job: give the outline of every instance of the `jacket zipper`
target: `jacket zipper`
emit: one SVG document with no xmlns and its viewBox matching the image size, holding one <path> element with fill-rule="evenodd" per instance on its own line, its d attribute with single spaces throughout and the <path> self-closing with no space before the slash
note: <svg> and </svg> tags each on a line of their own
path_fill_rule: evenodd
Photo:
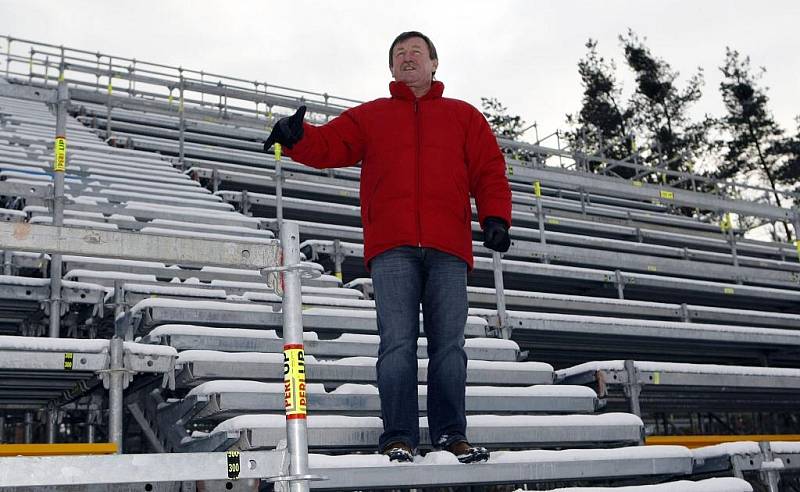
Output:
<svg viewBox="0 0 800 492">
<path fill-rule="evenodd" d="M 420 191 L 421 186 L 420 177 L 420 154 L 421 150 L 420 139 L 420 119 L 419 102 L 415 99 L 414 104 L 415 122 L 416 144 L 415 164 L 416 168 L 416 210 L 415 215 L 417 231 L 418 247 L 422 248 L 421 241 L 421 216 L 420 206 L 421 208 Z"/>
</svg>

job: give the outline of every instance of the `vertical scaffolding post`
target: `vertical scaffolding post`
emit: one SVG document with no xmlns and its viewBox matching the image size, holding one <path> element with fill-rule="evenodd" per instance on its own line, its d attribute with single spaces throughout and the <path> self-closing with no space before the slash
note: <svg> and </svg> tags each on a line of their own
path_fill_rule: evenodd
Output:
<svg viewBox="0 0 800 492">
<path fill-rule="evenodd" d="M 116 453 L 121 454 L 123 443 L 123 379 L 124 375 L 123 364 L 123 339 L 118 336 L 114 336 L 109 343 L 110 359 L 109 390 L 109 408 L 108 431 L 109 441 L 117 445 Z"/>
<path fill-rule="evenodd" d="M 26 411 L 24 415 L 24 444 L 31 444 L 33 441 L 33 413 L 30 411 Z"/>
<path fill-rule="evenodd" d="M 282 184 L 283 180 L 283 176 L 281 160 L 282 148 L 281 144 L 275 142 L 274 146 L 275 168 L 275 185 L 276 207 L 276 218 L 279 231 L 283 230 Z M 280 232 L 281 239 L 283 242 L 283 234 Z"/>
<path fill-rule="evenodd" d="M 547 246 L 546 237 L 545 218 L 543 210 L 541 190 L 541 186 L 540 181 L 534 181 L 534 191 L 536 199 L 537 215 L 537 220 L 539 225 L 540 243 L 543 246 Z M 550 264 L 549 255 L 545 254 L 542 261 L 546 264 Z"/>
<path fill-rule="evenodd" d="M 62 46 L 57 93 L 56 122 L 56 133 L 54 146 L 53 177 L 54 188 L 53 205 L 53 225 L 60 228 L 63 224 L 64 190 L 64 176 L 67 161 L 66 148 L 66 115 L 69 96 L 65 80 L 64 72 L 65 68 L 64 51 Z M 50 264 L 50 276 L 51 280 L 50 291 L 49 337 L 58 338 L 60 334 L 61 297 L 62 271 L 62 254 L 52 254 Z"/>
<path fill-rule="evenodd" d="M 500 334 L 503 339 L 510 339 L 511 334 L 510 329 L 507 325 L 506 305 L 505 300 L 503 274 L 502 257 L 501 252 L 493 251 L 493 267 L 494 279 L 496 298 L 497 316 Z"/>
<path fill-rule="evenodd" d="M 3 253 L 3 275 L 12 275 L 12 252 L 9 250 L 5 250 Z"/>
<path fill-rule="evenodd" d="M 46 426 L 47 434 L 47 443 L 52 444 L 56 442 L 57 419 L 58 411 L 55 407 L 48 407 L 45 416 L 47 424 Z"/>
<path fill-rule="evenodd" d="M 179 92 L 179 161 L 181 170 L 185 171 L 187 167 L 185 163 L 185 125 L 184 102 L 184 92 L 185 86 L 182 69 L 179 69 L 180 73 Z"/>
<path fill-rule="evenodd" d="M 627 374 L 627 381 L 624 387 L 624 392 L 629 401 L 629 408 L 630 412 L 640 417 L 641 417 L 640 399 L 641 385 L 638 380 L 638 372 L 635 367 L 633 360 L 625 360 L 624 367 Z"/>
<path fill-rule="evenodd" d="M 283 252 L 283 281 L 284 285 L 283 304 L 284 350 L 284 384 L 287 389 L 286 404 L 286 420 L 290 465 L 289 470 L 291 482 L 290 488 L 291 492 L 305 492 L 309 490 L 308 482 L 302 478 L 308 476 L 308 452 L 306 410 L 305 373 L 302 316 L 302 304 L 299 266 L 300 262 L 299 239 L 299 227 L 296 223 L 287 222 L 280 225 L 280 239 Z"/>
<path fill-rule="evenodd" d="M 1 414 L 0 415 L 0 444 L 1 444 L 5 443 L 6 439 L 5 434 L 5 430 L 6 420 L 5 415 Z"/>
</svg>

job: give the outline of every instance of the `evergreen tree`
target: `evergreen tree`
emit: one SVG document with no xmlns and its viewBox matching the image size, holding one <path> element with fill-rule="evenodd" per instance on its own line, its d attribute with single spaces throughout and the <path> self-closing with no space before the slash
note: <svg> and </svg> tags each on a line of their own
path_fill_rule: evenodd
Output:
<svg viewBox="0 0 800 492">
<path fill-rule="evenodd" d="M 481 97 L 481 101 L 482 111 L 494 133 L 499 137 L 514 140 L 521 136 L 525 123 L 520 116 L 512 115 L 508 115 L 508 108 L 503 105 L 497 98 L 491 98 Z"/>
<path fill-rule="evenodd" d="M 497 137 L 517 141 L 525 129 L 525 122 L 520 116 L 508 114 L 508 108 L 503 105 L 497 98 L 491 98 L 481 97 L 482 114 L 485 116 L 491 128 Z M 500 147 L 505 154 L 518 160 L 531 161 L 535 158 L 534 154 L 528 151 L 512 148 Z"/>
<path fill-rule="evenodd" d="M 708 118 L 698 123 L 692 123 L 687 114 L 691 105 L 700 99 L 704 81 L 701 67 L 689 80 L 683 90 L 677 88 L 676 81 L 679 74 L 670 67 L 665 61 L 655 57 L 633 31 L 629 30 L 627 36 L 620 36 L 624 51 L 626 62 L 634 73 L 636 82 L 635 91 L 629 102 L 634 127 L 638 134 L 644 135 L 649 142 L 652 152 L 646 160 L 652 165 L 676 171 L 694 172 L 693 162 L 707 146 L 707 137 L 712 121 Z M 684 182 L 681 186 L 689 186 Z"/>
<path fill-rule="evenodd" d="M 585 57 L 579 61 L 578 68 L 583 88 L 582 107 L 576 115 L 567 115 L 567 122 L 574 128 L 566 136 L 572 148 L 586 154 L 600 156 L 623 161 L 633 153 L 633 141 L 628 129 L 631 112 L 620 105 L 621 89 L 617 84 L 615 73 L 616 68 L 613 62 L 608 62 L 598 54 L 596 40 L 589 39 L 585 45 L 588 51 Z M 633 176 L 635 172 L 632 168 L 614 167 L 611 172 L 626 178 Z M 598 161 L 591 161 L 588 166 L 595 171 L 608 167 Z"/>
<path fill-rule="evenodd" d="M 786 185 L 790 188 L 792 192 L 800 194 L 800 117 L 797 118 L 798 126 L 798 130 L 796 136 L 784 140 L 776 147 L 776 151 L 786 159 L 778 169 L 776 177 L 779 183 Z M 794 205 L 800 205 L 796 200 Z"/>
<path fill-rule="evenodd" d="M 783 131 L 776 122 L 767 107 L 768 99 L 765 88 L 759 87 L 758 82 L 765 72 L 763 68 L 754 73 L 750 65 L 750 57 L 742 57 L 738 51 L 726 47 L 726 56 L 724 64 L 720 68 L 724 78 L 720 85 L 720 89 L 727 113 L 720 121 L 720 127 L 726 138 L 718 143 L 724 150 L 725 159 L 715 173 L 718 178 L 735 178 L 746 180 L 755 177 L 768 186 L 778 206 L 786 206 L 786 198 L 779 193 L 779 183 L 788 181 L 793 174 L 785 156 L 791 153 L 792 143 L 783 140 Z M 788 239 L 792 239 L 788 224 L 784 223 L 784 229 Z"/>
</svg>

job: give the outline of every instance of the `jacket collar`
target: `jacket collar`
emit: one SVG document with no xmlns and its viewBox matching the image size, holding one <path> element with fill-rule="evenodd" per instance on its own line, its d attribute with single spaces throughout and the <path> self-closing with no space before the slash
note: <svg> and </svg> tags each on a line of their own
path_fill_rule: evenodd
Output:
<svg viewBox="0 0 800 492">
<path fill-rule="evenodd" d="M 392 97 L 397 99 L 413 101 L 417 99 L 416 97 L 409 87 L 403 82 L 392 81 L 389 86 Z M 444 89 L 444 84 L 440 81 L 433 81 L 430 90 L 423 96 L 418 99 L 423 100 L 438 98 L 442 97 Z"/>
</svg>

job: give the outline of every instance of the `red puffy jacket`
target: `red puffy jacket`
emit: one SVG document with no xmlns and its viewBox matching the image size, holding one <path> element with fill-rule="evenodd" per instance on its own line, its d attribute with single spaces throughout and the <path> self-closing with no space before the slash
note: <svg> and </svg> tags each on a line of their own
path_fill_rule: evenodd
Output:
<svg viewBox="0 0 800 492">
<path fill-rule="evenodd" d="M 360 194 L 366 265 L 375 256 L 389 249 L 403 245 L 429 247 L 458 256 L 473 267 L 470 194 L 475 198 L 481 225 L 488 216 L 500 217 L 511 225 L 511 195 L 505 172 L 505 161 L 487 121 L 477 109 L 463 101 L 441 97 L 445 86 L 436 80 L 426 95 L 417 99 L 408 86 L 398 82 L 390 82 L 391 98 L 381 98 L 350 109 L 323 126 L 304 125 L 304 137 L 285 153 L 296 161 L 318 168 L 343 167 L 361 162 Z"/>
</svg>

